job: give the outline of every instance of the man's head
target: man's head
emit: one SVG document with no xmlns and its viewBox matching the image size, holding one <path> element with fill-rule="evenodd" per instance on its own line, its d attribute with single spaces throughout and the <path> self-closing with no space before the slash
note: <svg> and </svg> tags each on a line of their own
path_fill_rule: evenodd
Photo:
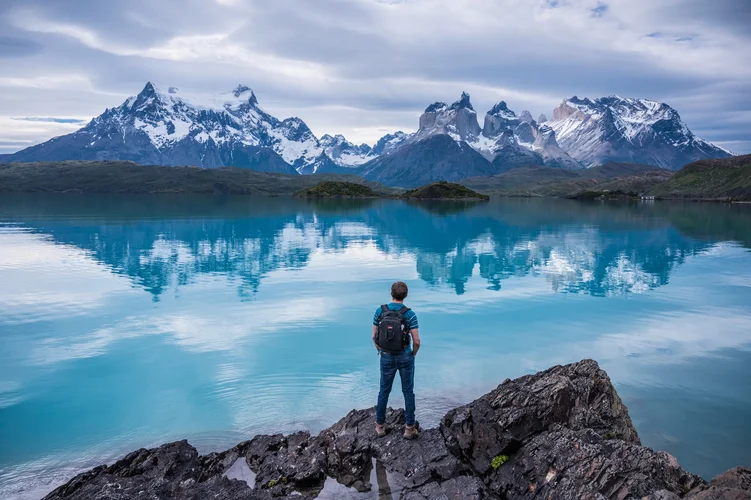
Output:
<svg viewBox="0 0 751 500">
<path fill-rule="evenodd" d="M 398 281 L 393 283 L 391 289 L 391 295 L 394 300 L 399 301 L 403 301 L 407 297 L 408 293 L 408 287 L 404 282 Z"/>
</svg>

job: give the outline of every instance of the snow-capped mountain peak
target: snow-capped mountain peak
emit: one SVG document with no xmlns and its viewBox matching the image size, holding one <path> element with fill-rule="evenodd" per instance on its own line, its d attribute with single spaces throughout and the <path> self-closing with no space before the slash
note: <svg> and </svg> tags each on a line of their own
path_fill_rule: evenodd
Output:
<svg viewBox="0 0 751 500">
<path fill-rule="evenodd" d="M 581 168 L 580 164 L 568 156 L 558 145 L 555 138 L 555 132 L 548 126 L 539 126 L 529 111 L 525 110 L 518 115 L 510 109 L 504 101 L 500 101 L 489 110 L 485 117 L 482 135 L 477 141 L 469 143 L 490 160 L 499 164 L 500 168 L 535 163 L 564 168 Z"/>
<path fill-rule="evenodd" d="M 332 172 L 340 171 L 337 167 L 356 167 L 384 155 L 389 165 L 406 165 L 410 162 L 420 165 L 454 165 L 445 174 L 454 178 L 471 164 L 474 175 L 487 175 L 517 166 L 540 164 L 567 168 L 600 165 L 610 161 L 633 162 L 676 168 L 695 160 L 731 156 L 729 152 L 695 136 L 674 109 L 662 102 L 611 95 L 594 99 L 574 97 L 565 100 L 554 110 L 550 122 L 542 114 L 536 122 L 528 111 L 517 114 L 502 100 L 486 113 L 482 129 L 467 92 L 450 104 L 439 101 L 428 106 L 420 117 L 418 130 L 413 134 L 400 132 L 385 135 L 373 146 L 352 143 L 342 135 L 325 135 L 319 140 L 302 119 L 295 117 L 280 120 L 262 109 L 251 87 L 241 84 L 226 92 L 212 95 L 187 91 L 175 86 L 160 87 L 148 81 L 139 93 L 128 98 L 119 106 L 107 109 L 78 131 L 20 151 L 4 161 L 130 160 L 144 164 L 177 165 L 199 165 L 205 167 L 234 166 L 289 173 L 313 173 L 322 168 Z M 447 154 L 455 155 L 456 163 L 442 161 Z"/>
<path fill-rule="evenodd" d="M 559 144 L 573 157 L 586 165 L 593 166 L 612 161 L 622 161 L 642 163 L 677 169 L 689 162 L 710 157 L 727 157 L 730 153 L 695 136 L 673 108 L 664 103 L 646 99 L 625 98 L 616 95 L 593 99 L 573 97 L 565 100 L 553 111 L 553 119 L 549 124 L 555 131 Z"/>
<path fill-rule="evenodd" d="M 462 92 L 460 99 L 455 102 L 448 108 L 452 110 L 465 108 L 474 111 L 474 109 L 470 101 L 470 95 L 466 92 Z"/>
<path fill-rule="evenodd" d="M 470 101 L 469 93 L 463 92 L 460 98 L 449 106 L 443 102 L 436 102 L 427 107 L 419 121 L 419 129 L 409 141 L 416 142 L 431 136 L 439 134 L 446 134 L 458 141 L 476 140 L 481 131 L 477 120 L 477 116 Z"/>
<path fill-rule="evenodd" d="M 517 118 L 516 113 L 509 109 L 505 101 L 501 101 L 496 104 L 488 111 L 487 115 L 496 116 L 508 120 L 516 120 Z"/>
<path fill-rule="evenodd" d="M 356 145 L 346 139 L 343 135 L 339 134 L 333 136 L 326 134 L 320 138 L 320 143 L 323 148 L 326 155 L 337 165 L 346 167 L 357 166 L 366 162 L 375 157 L 370 146 L 366 144 Z"/>
<path fill-rule="evenodd" d="M 527 110 L 523 110 L 519 115 L 519 120 L 522 122 L 531 123 L 535 122 L 536 123 L 533 118 L 531 113 Z"/>
</svg>

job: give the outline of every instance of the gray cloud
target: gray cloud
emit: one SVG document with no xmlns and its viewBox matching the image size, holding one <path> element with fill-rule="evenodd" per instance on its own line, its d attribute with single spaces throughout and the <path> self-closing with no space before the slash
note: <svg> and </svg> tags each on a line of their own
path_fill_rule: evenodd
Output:
<svg viewBox="0 0 751 500">
<path fill-rule="evenodd" d="M 384 133 L 398 129 L 415 130 L 419 113 L 434 100 L 452 101 L 467 89 L 480 116 L 498 100 L 506 100 L 512 109 L 548 114 L 563 97 L 619 94 L 661 100 L 675 107 L 695 133 L 740 153 L 751 152 L 751 64 L 749 23 L 751 5 L 745 0 L 672 0 L 668 2 L 621 0 L 543 0 L 486 2 L 482 0 L 408 0 L 399 2 L 371 0 L 214 0 L 111 0 L 6 0 L 0 8 L 0 124 L 0 154 L 76 129 L 77 122 L 55 122 L 49 119 L 86 120 L 141 90 L 146 80 L 206 92 L 223 92 L 242 82 L 254 88 L 263 107 L 281 117 L 297 114 L 317 133 L 343 133 L 352 140 L 372 142 Z M 24 127 L 11 117 L 29 117 Z"/>
</svg>

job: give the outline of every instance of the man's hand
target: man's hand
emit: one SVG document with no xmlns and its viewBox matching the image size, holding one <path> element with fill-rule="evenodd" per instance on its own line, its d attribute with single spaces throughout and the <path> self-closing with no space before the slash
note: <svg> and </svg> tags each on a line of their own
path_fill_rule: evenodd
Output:
<svg viewBox="0 0 751 500">
<path fill-rule="evenodd" d="M 417 356 L 416 355 L 420 348 L 420 344 L 419 329 L 415 328 L 417 329 L 411 330 L 411 332 L 413 343 L 413 355 Z"/>
</svg>

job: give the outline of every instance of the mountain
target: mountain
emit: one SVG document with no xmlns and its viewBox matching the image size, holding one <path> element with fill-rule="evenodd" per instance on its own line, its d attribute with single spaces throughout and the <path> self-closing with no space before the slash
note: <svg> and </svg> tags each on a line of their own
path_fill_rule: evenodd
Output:
<svg viewBox="0 0 751 500">
<path fill-rule="evenodd" d="M 357 174 L 369 180 L 392 186 L 411 188 L 439 180 L 454 181 L 473 176 L 487 176 L 495 173 L 494 168 L 490 162 L 465 142 L 456 140 L 447 134 L 435 134 L 419 141 L 407 143 L 389 154 L 385 154 L 365 164 L 357 170 Z"/>
<path fill-rule="evenodd" d="M 79 130 L 9 155 L 0 155 L 0 162 L 19 162 L 79 160 L 127 160 L 147 165 L 194 165 L 210 168 L 233 166 L 277 173 L 337 173 L 354 174 L 405 187 L 441 180 L 458 180 L 472 176 L 493 175 L 530 165 L 576 170 L 612 162 L 644 163 L 674 169 L 697 159 L 731 156 L 729 152 L 695 137 L 670 106 L 653 101 L 615 97 L 566 99 L 554 112 L 550 121 L 542 114 L 536 121 L 527 109 L 517 114 L 502 100 L 485 113 L 482 125 L 466 91 L 454 103 L 436 102 L 428 106 L 419 118 L 417 131 L 410 134 L 401 131 L 385 135 L 373 145 L 351 143 L 342 135 L 324 135 L 319 140 L 302 119 L 295 117 L 280 120 L 263 110 L 251 88 L 242 84 L 227 93 L 207 97 L 171 87 L 164 91 L 147 82 L 140 94 L 130 97 L 118 107 L 108 109 Z M 452 147 L 444 138 L 456 143 Z"/>
<path fill-rule="evenodd" d="M 109 160 L 130 160 L 143 164 L 166 165 L 195 165 L 211 168 L 229 165 L 279 173 L 311 173 L 333 164 L 344 165 L 361 163 L 360 156 L 367 155 L 370 147 L 353 145 L 340 136 L 320 142 L 302 119 L 295 117 L 280 120 L 261 109 L 254 93 L 248 86 L 240 85 L 230 92 L 209 97 L 184 92 L 173 86 L 164 92 L 149 82 L 137 96 L 130 97 L 120 106 L 107 110 L 77 132 L 56 138 L 11 155 L 4 161 Z M 333 154 L 333 158 L 326 155 L 327 148 Z"/>
<path fill-rule="evenodd" d="M 370 153 L 383 155 L 366 163 L 357 173 L 371 180 L 402 187 L 409 187 L 442 180 L 457 181 L 467 177 L 491 175 L 528 165 L 546 165 L 550 167 L 570 169 L 582 168 L 581 164 L 569 156 L 556 142 L 554 130 L 546 124 L 538 125 L 527 110 L 518 116 L 502 101 L 491 108 L 485 116 L 483 128 L 479 125 L 476 113 L 471 103 L 469 95 L 465 91 L 455 103 L 436 102 L 428 106 L 420 117 L 418 130 L 412 135 L 402 134 L 389 139 L 395 146 L 385 151 L 379 151 L 379 143 Z"/>
<path fill-rule="evenodd" d="M 673 176 L 675 172 L 649 165 L 611 162 L 601 166 L 574 170 L 531 165 L 517 168 L 489 177 L 477 177 L 465 179 L 461 182 L 466 186 L 484 193 L 497 193 L 502 195 L 547 196 L 565 197 L 576 195 L 584 191 L 615 189 L 640 193 L 647 193 L 655 186 Z"/>
<path fill-rule="evenodd" d="M 450 105 L 443 102 L 436 102 L 428 106 L 420 118 L 418 131 L 404 142 L 413 143 L 437 135 L 447 135 L 456 141 L 465 143 L 483 155 L 499 172 L 530 164 L 544 164 L 552 167 L 567 168 L 583 168 L 578 162 L 570 157 L 557 144 L 554 131 L 546 125 L 539 126 L 528 111 L 523 111 L 518 117 L 503 100 L 491 108 L 484 117 L 483 127 L 479 126 L 477 115 L 471 103 L 469 94 L 463 92 L 459 99 Z"/>
<path fill-rule="evenodd" d="M 478 138 L 481 132 L 477 119 L 477 115 L 472 106 L 469 94 L 463 92 L 459 100 L 450 105 L 443 102 L 436 102 L 428 106 L 420 118 L 418 131 L 410 139 L 413 143 L 438 134 L 447 135 L 456 141 L 475 142 Z"/>
<path fill-rule="evenodd" d="M 751 155 L 744 155 L 721 159 L 707 159 L 691 163 L 685 166 L 673 175 L 669 180 L 654 187 L 649 194 L 662 198 L 679 198 L 751 201 Z"/>
<path fill-rule="evenodd" d="M 368 161 L 377 155 L 373 154 L 373 149 L 365 143 L 358 146 L 350 142 L 341 134 L 332 137 L 331 135 L 325 134 L 319 141 L 325 153 L 336 165 L 343 166 L 355 166 L 360 165 Z"/>
<path fill-rule="evenodd" d="M 695 136 L 681 119 L 677 111 L 666 104 L 644 99 L 623 98 L 618 96 L 579 99 L 575 96 L 563 101 L 553 112 L 553 120 L 547 123 L 554 130 L 558 143 L 571 157 L 587 166 L 601 165 L 610 161 L 645 163 L 675 170 L 690 162 L 707 158 L 723 158 L 731 156 L 729 152 Z"/>
<path fill-rule="evenodd" d="M 384 154 L 388 154 L 397 149 L 406 141 L 411 137 L 411 134 L 407 134 L 401 131 L 398 131 L 393 134 L 384 135 L 373 147 L 371 153 L 376 156 L 379 156 Z"/>
</svg>

